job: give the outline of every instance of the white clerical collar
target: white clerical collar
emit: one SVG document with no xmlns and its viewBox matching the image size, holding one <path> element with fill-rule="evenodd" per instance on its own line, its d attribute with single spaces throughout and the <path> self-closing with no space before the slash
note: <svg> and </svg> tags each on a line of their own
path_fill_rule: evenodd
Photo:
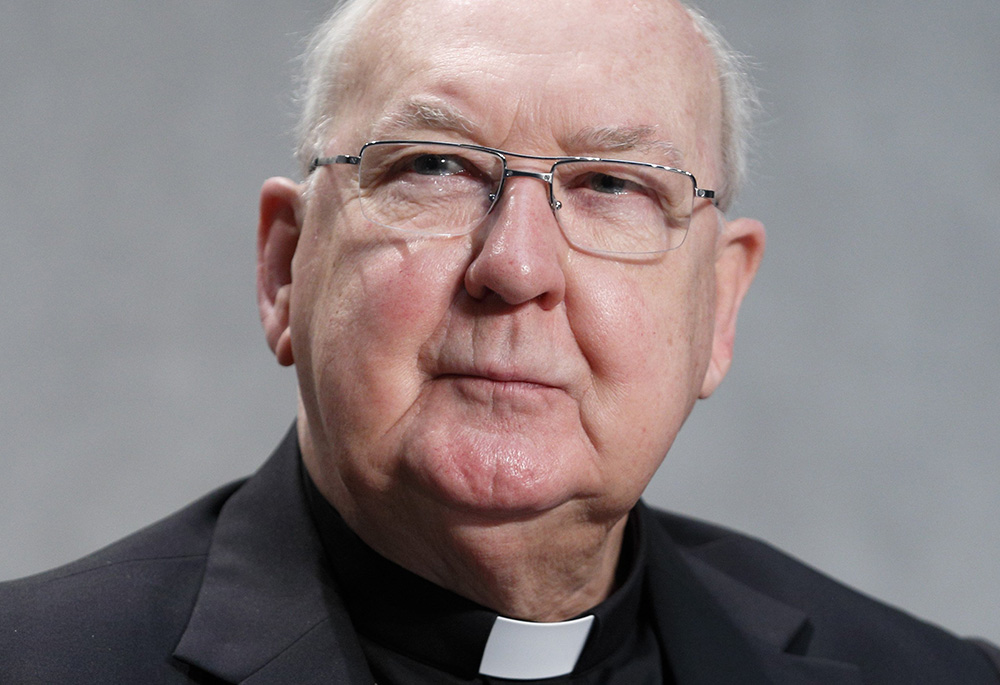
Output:
<svg viewBox="0 0 1000 685">
<path fill-rule="evenodd" d="M 486 643 L 479 670 L 480 674 L 514 680 L 542 679 L 556 677 L 571 673 L 580 656 L 594 621 L 594 615 L 589 615 L 578 619 L 552 623 L 527 622 L 497 616 Z"/>
</svg>

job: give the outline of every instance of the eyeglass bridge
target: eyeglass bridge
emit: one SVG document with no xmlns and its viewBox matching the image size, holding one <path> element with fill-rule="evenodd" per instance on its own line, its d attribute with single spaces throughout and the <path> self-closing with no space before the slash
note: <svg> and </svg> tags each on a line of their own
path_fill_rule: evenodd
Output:
<svg viewBox="0 0 1000 685">
<path fill-rule="evenodd" d="M 550 205 L 553 210 L 559 210 L 563 204 L 552 196 L 553 178 L 553 173 L 534 172 L 505 168 L 503 178 L 505 179 L 513 177 L 526 177 L 538 179 L 548 184 L 550 192 Z M 489 197 L 491 204 L 496 201 L 503 186 L 501 184 L 501 188 L 495 193 L 491 193 Z"/>
</svg>

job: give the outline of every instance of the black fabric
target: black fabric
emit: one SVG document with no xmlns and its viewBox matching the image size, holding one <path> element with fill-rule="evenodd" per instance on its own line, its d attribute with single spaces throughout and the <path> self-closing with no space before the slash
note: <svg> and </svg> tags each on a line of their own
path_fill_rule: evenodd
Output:
<svg viewBox="0 0 1000 685">
<path fill-rule="evenodd" d="M 298 448 L 293 429 L 271 459 L 251 479 L 222 488 L 165 520 L 72 564 L 32 577 L 0 584 L 0 683 L 122 683 L 242 683 L 246 685 L 371 684 L 374 680 L 350 618 L 324 565 L 322 544 L 310 517 L 299 472 Z M 646 581 L 650 611 L 678 683 L 715 685 L 759 683 L 909 685 L 913 683 L 980 685 L 1000 683 L 986 650 L 845 587 L 761 542 L 718 527 L 639 506 L 638 510 L 650 539 Z"/>
<path fill-rule="evenodd" d="M 497 613 L 438 586 L 385 559 L 365 544 L 321 495 L 303 467 L 302 472 L 306 495 L 330 564 L 331 570 L 374 673 L 380 683 L 405 683 L 409 685 L 455 683 L 479 684 L 504 681 L 478 674 L 480 661 Z M 595 615 L 595 621 L 576 668 L 569 676 L 541 680 L 519 681 L 522 685 L 595 684 L 609 685 L 665 682 L 661 653 L 648 611 L 642 611 L 647 553 L 639 515 L 630 516 L 618 577 L 618 589 L 603 603 L 582 615 Z"/>
<path fill-rule="evenodd" d="M 993 665 L 997 672 L 998 676 L 1000 676 L 1000 648 L 981 639 L 975 638 L 969 640 L 979 648 Z"/>
</svg>

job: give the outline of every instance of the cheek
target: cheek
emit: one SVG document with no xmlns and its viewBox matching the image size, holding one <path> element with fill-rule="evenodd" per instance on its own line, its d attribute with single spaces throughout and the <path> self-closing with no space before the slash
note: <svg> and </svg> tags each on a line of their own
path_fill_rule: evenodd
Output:
<svg viewBox="0 0 1000 685">
<path fill-rule="evenodd" d="M 575 310 L 580 313 L 570 319 L 577 339 L 593 373 L 593 385 L 584 398 L 582 412 L 587 430 L 614 467 L 630 471 L 634 476 L 620 481 L 645 483 L 661 460 L 694 404 L 704 372 L 698 329 L 704 325 L 696 291 L 682 286 L 690 282 L 687 278 L 648 278 L 648 271 L 632 278 L 587 279 L 585 293 L 590 303 Z"/>
<path fill-rule="evenodd" d="M 298 372 L 307 376 L 316 409 L 329 429 L 346 439 L 348 435 L 367 440 L 382 433 L 405 413 L 419 392 L 421 376 L 418 366 L 418 350 L 442 325 L 457 286 L 456 252 L 426 241 L 355 244 L 345 242 L 328 251 L 335 256 L 315 272 L 323 275 L 302 293 L 308 314 L 299 336 L 307 361 Z M 304 359 L 296 353 L 297 366 Z"/>
<path fill-rule="evenodd" d="M 679 336 L 685 337 L 689 317 L 684 307 L 670 297 L 670 289 L 659 282 L 646 283 L 644 279 L 616 278 L 588 279 L 580 299 L 586 299 L 586 304 L 574 307 L 569 303 L 570 323 L 597 380 L 612 386 L 641 388 L 655 383 L 675 365 L 663 363 L 684 353 Z"/>
</svg>

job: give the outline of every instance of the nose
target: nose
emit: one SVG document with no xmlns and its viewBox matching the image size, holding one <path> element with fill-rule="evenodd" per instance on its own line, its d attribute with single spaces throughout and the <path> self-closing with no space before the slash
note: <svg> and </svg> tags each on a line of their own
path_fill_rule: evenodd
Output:
<svg viewBox="0 0 1000 685">
<path fill-rule="evenodd" d="M 531 184 L 530 179 L 546 180 L 540 175 L 516 173 L 507 179 L 499 203 L 479 230 L 483 232 L 482 243 L 465 272 L 465 288 L 474 299 L 483 300 L 493 293 L 509 305 L 516 305 L 535 300 L 545 309 L 550 309 L 561 303 L 565 295 L 566 280 L 564 270 L 568 246 L 559 228 L 548 200 L 548 188 L 543 184 Z"/>
</svg>

